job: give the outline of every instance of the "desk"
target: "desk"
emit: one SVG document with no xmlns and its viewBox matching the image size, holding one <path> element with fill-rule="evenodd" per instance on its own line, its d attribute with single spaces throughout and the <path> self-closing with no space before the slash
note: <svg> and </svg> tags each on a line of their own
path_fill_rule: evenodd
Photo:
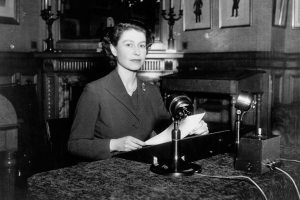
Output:
<svg viewBox="0 0 300 200">
<path fill-rule="evenodd" d="M 235 105 L 236 99 L 241 90 L 244 90 L 255 94 L 257 103 L 256 110 L 256 122 L 255 120 L 256 130 L 261 127 L 261 106 L 263 90 L 262 76 L 265 71 L 257 70 L 204 70 L 200 71 L 182 72 L 165 76 L 162 77 L 162 89 L 165 93 L 165 99 L 168 93 L 176 92 L 203 93 L 207 98 L 211 95 L 229 95 L 231 100 L 230 121 L 231 130 L 234 131 L 235 122 L 235 118 L 236 112 Z M 262 130 L 268 130 L 267 126 Z M 196 105 L 194 105 L 195 111 L 197 110 Z"/>
<path fill-rule="evenodd" d="M 75 166 L 41 173 L 34 175 L 28 179 L 28 199 L 46 200 L 49 199 L 120 199 L 164 199 L 212 199 L 216 200 L 233 199 L 264 199 L 259 190 L 251 183 L 247 180 L 234 180 L 203 177 L 197 175 L 185 177 L 173 177 L 161 176 L 150 172 L 148 164 L 116 158 L 88 163 L 82 163 Z M 234 170 L 233 165 L 233 159 L 227 154 L 221 154 L 195 162 L 203 166 L 202 174 L 211 175 L 229 176 L 236 175 L 243 175 L 251 177 L 262 189 L 265 193 L 268 199 L 288 200 L 297 199 L 295 188 L 290 179 L 284 174 L 279 171 L 273 171 L 262 174 L 255 174 Z M 284 161 L 284 166 L 281 168 L 290 174 L 294 179 L 299 189 L 300 181 L 300 168 L 298 163 Z M 300 158 L 300 148 L 298 149 L 289 149 L 283 151 L 283 158 Z"/>
</svg>

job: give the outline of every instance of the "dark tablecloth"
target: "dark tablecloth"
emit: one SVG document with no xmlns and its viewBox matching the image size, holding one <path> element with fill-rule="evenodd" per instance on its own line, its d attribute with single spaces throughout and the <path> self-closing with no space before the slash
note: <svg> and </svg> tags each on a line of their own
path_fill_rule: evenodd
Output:
<svg viewBox="0 0 300 200">
<path fill-rule="evenodd" d="M 116 158 L 106 160 L 79 164 L 75 166 L 36 174 L 28 179 L 28 190 L 27 199 L 39 199 L 43 200 L 50 199 L 150 199 L 210 199 L 216 200 L 237 199 L 264 199 L 264 197 L 257 187 L 247 179 L 225 179 L 206 177 L 197 175 L 182 177 L 171 177 L 158 175 L 151 172 L 148 164 Z M 224 177 L 241 175 L 250 177 L 259 185 L 266 195 L 268 199 L 278 199 L 287 200 L 298 199 L 295 188 L 291 180 L 284 174 L 277 170 L 272 171 L 262 174 L 257 174 L 235 170 L 233 166 L 233 158 L 228 154 L 222 154 L 194 162 L 202 166 L 202 174 L 207 175 L 220 176 Z M 300 164 L 296 162 L 286 161 L 282 161 L 283 164 L 281 168 L 292 176 L 299 189 L 300 181 Z M 281 158 L 292 159 L 300 159 L 300 149 L 292 148 L 283 148 Z"/>
</svg>

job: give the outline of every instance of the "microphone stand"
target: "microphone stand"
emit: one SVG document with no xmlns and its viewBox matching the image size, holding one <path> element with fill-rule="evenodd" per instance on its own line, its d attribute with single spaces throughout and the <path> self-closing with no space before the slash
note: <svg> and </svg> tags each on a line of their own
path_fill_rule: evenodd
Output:
<svg viewBox="0 0 300 200">
<path fill-rule="evenodd" d="M 198 165 L 193 163 L 189 163 L 183 160 L 181 153 L 181 142 L 180 138 L 181 136 L 181 132 L 178 126 L 178 120 L 174 120 L 174 128 L 172 131 L 172 139 L 171 148 L 172 152 L 171 161 L 170 161 L 165 164 L 152 164 L 150 168 L 151 171 L 160 175 L 173 176 L 177 177 L 178 176 L 187 176 L 192 175 L 195 173 L 200 173 L 202 170 L 201 166 Z"/>
<path fill-rule="evenodd" d="M 237 114 L 236 127 L 235 143 L 234 154 L 234 165 L 235 167 L 236 160 L 238 156 L 239 147 L 240 139 L 241 128 L 242 118 L 245 112 L 240 111 L 242 110 L 237 110 L 236 113 Z"/>
</svg>

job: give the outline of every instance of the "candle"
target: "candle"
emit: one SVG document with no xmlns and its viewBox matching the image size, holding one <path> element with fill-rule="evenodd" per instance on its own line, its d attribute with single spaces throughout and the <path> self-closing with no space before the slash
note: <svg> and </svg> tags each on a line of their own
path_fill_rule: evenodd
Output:
<svg viewBox="0 0 300 200">
<path fill-rule="evenodd" d="M 57 6 L 58 4 L 57 9 L 59 12 L 61 9 L 61 0 L 58 0 Z"/>
<path fill-rule="evenodd" d="M 45 0 L 45 9 L 47 9 L 48 4 L 48 0 Z"/>
<path fill-rule="evenodd" d="M 174 8 L 174 0 L 170 0 L 170 7 L 173 8 Z"/>
<path fill-rule="evenodd" d="M 180 10 L 183 10 L 184 4 L 184 0 L 180 0 Z"/>
<path fill-rule="evenodd" d="M 41 0 L 41 10 L 44 10 L 45 8 L 45 0 Z"/>
<path fill-rule="evenodd" d="M 162 3 L 162 10 L 166 10 L 165 5 L 166 7 L 165 3 L 165 0 L 163 0 Z"/>
<path fill-rule="evenodd" d="M 51 7 L 51 0 L 48 0 L 48 6 Z"/>
</svg>

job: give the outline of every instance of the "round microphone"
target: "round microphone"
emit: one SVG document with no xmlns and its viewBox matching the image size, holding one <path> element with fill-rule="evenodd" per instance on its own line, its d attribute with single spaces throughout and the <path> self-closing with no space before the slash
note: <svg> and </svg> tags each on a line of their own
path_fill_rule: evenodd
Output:
<svg viewBox="0 0 300 200">
<path fill-rule="evenodd" d="M 242 111 L 247 111 L 251 108 L 254 107 L 256 102 L 254 100 L 254 96 L 246 91 L 241 91 L 237 98 L 235 106 L 236 108 Z"/>
<path fill-rule="evenodd" d="M 168 95 L 166 102 L 166 107 L 172 116 L 175 120 L 180 120 L 192 114 L 193 106 L 191 99 L 184 94 L 175 94 Z"/>
</svg>

